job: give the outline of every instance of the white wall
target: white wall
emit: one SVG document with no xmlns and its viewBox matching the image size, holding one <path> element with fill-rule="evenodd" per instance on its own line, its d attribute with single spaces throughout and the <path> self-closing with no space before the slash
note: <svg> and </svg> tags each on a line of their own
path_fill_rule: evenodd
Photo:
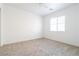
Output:
<svg viewBox="0 0 79 59">
<path fill-rule="evenodd" d="M 3 16 L 2 14 L 3 18 L 3 22 L 2 20 L 3 24 L 2 22 L 3 26 L 3 30 L 2 34 L 3 32 L 2 37 L 3 37 L 2 42 L 3 44 L 16 43 L 14 42 L 24 41 L 32 39 L 34 39 L 42 37 L 42 18 L 39 16 L 38 16 L 26 11 L 13 7 L 12 6 L 4 5 L 3 8 Z"/>
<path fill-rule="evenodd" d="M 55 40 L 66 43 L 77 46 L 79 46 L 79 4 L 77 5 L 75 5 L 60 11 L 58 11 L 49 15 L 45 16 L 43 21 L 44 25 L 43 23 L 43 28 L 44 30 L 43 31 L 44 35 L 43 33 L 44 37 L 54 40 Z M 67 31 L 63 32 L 50 32 L 49 29 L 49 24 L 50 18 L 55 17 L 56 16 L 65 16 L 66 17 L 66 21 L 65 24 L 66 22 L 65 27 L 66 29 L 65 30 Z"/>
<path fill-rule="evenodd" d="M 0 47 L 1 45 L 1 7 L 0 9 Z"/>
<path fill-rule="evenodd" d="M 1 36 L 2 32 L 1 31 L 2 31 L 1 26 L 2 28 L 2 14 L 1 16 L 2 12 L 2 5 L 4 4 L 0 3 L 0 47 L 1 45 L 1 43 L 2 39 L 1 41 L 2 37 L 1 38 L 2 34 Z"/>
<path fill-rule="evenodd" d="M 2 31 L 1 38 L 2 36 L 1 43 L 5 44 L 14 43 L 16 42 L 29 40 L 38 38 L 42 37 L 42 28 L 43 28 L 43 36 L 50 39 L 55 40 L 66 43 L 73 45 L 79 46 L 79 35 L 78 37 L 79 33 L 79 25 L 78 27 L 79 23 L 79 5 L 75 5 L 69 8 L 56 12 L 44 17 L 43 20 L 43 24 L 42 23 L 42 18 L 39 16 L 38 16 L 26 11 L 13 7 L 12 6 L 4 5 L 2 11 L 2 17 L 4 17 L 0 19 L 2 19 L 1 23 L 2 23 L 1 27 Z M 49 29 L 49 22 L 51 17 L 55 17 L 56 16 L 66 16 L 66 24 L 65 29 L 66 27 L 65 31 L 66 30 L 65 32 L 50 32 Z M 42 26 L 44 27 L 41 26 L 44 25 Z"/>
</svg>

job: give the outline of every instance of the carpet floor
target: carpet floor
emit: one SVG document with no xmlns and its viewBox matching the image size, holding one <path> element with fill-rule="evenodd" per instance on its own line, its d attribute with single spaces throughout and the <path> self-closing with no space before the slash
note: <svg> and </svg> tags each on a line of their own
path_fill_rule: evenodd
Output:
<svg viewBox="0 0 79 59">
<path fill-rule="evenodd" d="M 3 56 L 79 56 L 79 48 L 77 47 L 62 43 L 52 40 L 43 38 L 44 39 L 39 39 L 31 40 L 23 42 L 11 44 L 5 45 L 2 47 L 0 47 L 0 55 Z"/>
</svg>

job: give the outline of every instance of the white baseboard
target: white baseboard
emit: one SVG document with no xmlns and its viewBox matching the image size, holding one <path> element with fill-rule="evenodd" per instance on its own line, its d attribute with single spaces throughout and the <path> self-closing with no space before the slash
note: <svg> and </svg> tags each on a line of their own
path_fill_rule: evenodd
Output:
<svg viewBox="0 0 79 59">
<path fill-rule="evenodd" d="M 24 40 L 23 40 L 12 42 L 5 43 L 3 44 L 2 42 L 1 46 L 12 44 L 13 44 L 26 41 L 38 39 L 42 38 L 43 37 L 39 37 L 37 38 L 30 39 Z"/>
<path fill-rule="evenodd" d="M 69 43 L 62 41 L 54 40 L 55 41 L 65 44 L 70 45 L 75 47 L 79 47 L 79 46 Z M 50 40 L 52 40 L 54 39 L 46 38 L 48 37 L 43 37 Z"/>
</svg>

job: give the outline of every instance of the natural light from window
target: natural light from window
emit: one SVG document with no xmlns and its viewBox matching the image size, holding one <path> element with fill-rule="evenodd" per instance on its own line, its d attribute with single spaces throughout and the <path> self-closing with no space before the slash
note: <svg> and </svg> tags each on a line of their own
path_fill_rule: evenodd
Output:
<svg viewBox="0 0 79 59">
<path fill-rule="evenodd" d="M 65 16 L 59 16 L 57 17 L 53 17 L 50 21 L 50 31 L 61 31 L 65 32 Z"/>
</svg>

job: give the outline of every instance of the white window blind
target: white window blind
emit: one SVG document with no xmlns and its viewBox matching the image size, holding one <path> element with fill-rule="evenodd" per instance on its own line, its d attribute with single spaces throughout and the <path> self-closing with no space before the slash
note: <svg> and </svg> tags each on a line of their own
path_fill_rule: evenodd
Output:
<svg viewBox="0 0 79 59">
<path fill-rule="evenodd" d="M 65 31 L 65 16 L 57 16 L 59 17 L 55 17 L 50 20 L 50 31 Z"/>
</svg>

